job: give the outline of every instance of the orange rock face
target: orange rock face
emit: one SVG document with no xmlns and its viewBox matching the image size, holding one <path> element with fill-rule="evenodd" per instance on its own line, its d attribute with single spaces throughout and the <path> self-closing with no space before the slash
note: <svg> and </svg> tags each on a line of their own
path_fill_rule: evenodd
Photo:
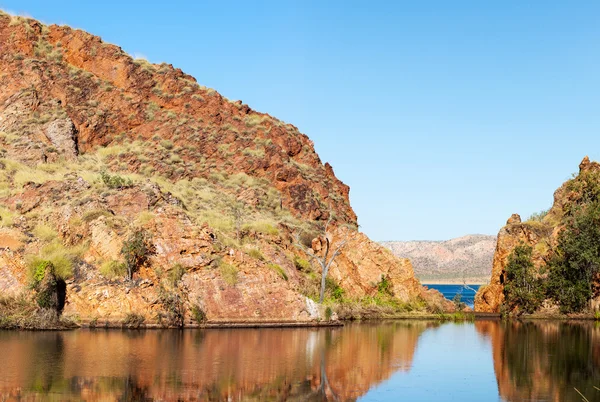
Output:
<svg viewBox="0 0 600 402">
<path fill-rule="evenodd" d="M 72 155 L 78 152 L 85 153 L 99 146 L 112 145 L 129 141 L 172 141 L 172 150 L 183 148 L 178 156 L 190 166 L 178 171 L 161 160 L 152 160 L 152 168 L 173 178 L 209 175 L 207 169 L 194 163 L 199 159 L 210 157 L 211 169 L 231 173 L 242 172 L 269 180 L 282 193 L 281 202 L 295 213 L 310 219 L 327 219 L 330 206 L 342 222 L 356 223 L 356 216 L 349 204 L 349 188 L 336 178 L 330 166 L 322 164 L 309 138 L 294 127 L 264 114 L 256 112 L 240 102 L 231 102 L 214 91 L 198 85 L 194 78 L 169 65 L 154 66 L 146 62 L 136 62 L 116 46 L 103 43 L 98 37 L 68 27 L 44 26 L 38 22 L 0 14 L 0 88 L 1 131 L 18 131 L 35 137 L 58 150 Z M 52 152 L 41 148 L 15 151 L 20 160 L 39 162 L 53 157 Z M 129 170 L 136 171 L 141 163 L 134 155 L 126 155 Z M 32 124 L 30 113 L 36 114 L 39 124 Z M 227 149 L 219 148 L 219 144 L 228 144 Z M 21 121 L 25 115 L 29 122 Z"/>
<path fill-rule="evenodd" d="M 506 226 L 501 229 L 498 235 L 497 243 L 493 261 L 492 273 L 489 285 L 481 287 L 475 297 L 475 311 L 486 312 L 499 312 L 504 298 L 503 294 L 505 269 L 508 262 L 508 258 L 516 246 L 522 243 L 533 247 L 533 263 L 538 268 L 544 265 L 552 249 L 557 243 L 559 233 L 562 229 L 564 224 L 562 220 L 567 210 L 577 204 L 581 199 L 587 185 L 585 180 L 597 180 L 600 172 L 600 164 L 593 162 L 586 156 L 579 166 L 579 175 L 563 184 L 554 194 L 554 203 L 542 220 L 522 222 L 519 214 L 513 214 L 508 220 Z M 569 190 L 572 188 L 579 188 L 579 191 Z"/>
<path fill-rule="evenodd" d="M 303 230 L 313 234 L 325 221 L 332 221 L 332 233 L 337 242 L 346 237 L 349 241 L 332 266 L 330 276 L 354 299 L 374 294 L 383 276 L 390 281 L 394 295 L 405 302 L 418 297 L 422 291 L 408 260 L 399 260 L 364 235 L 343 226 L 356 226 L 357 218 L 349 203 L 349 188 L 335 177 L 332 166 L 322 163 L 308 137 L 289 124 L 253 110 L 240 101 L 233 102 L 198 84 L 194 78 L 167 64 L 155 65 L 129 57 L 119 48 L 85 32 L 57 26 L 45 26 L 34 20 L 0 14 L 0 247 L 0 289 L 5 295 L 28 291 L 27 261 L 63 253 L 73 260 L 72 272 L 67 279 L 67 299 L 63 314 L 84 323 L 115 324 L 134 314 L 143 316 L 147 322 L 160 323 L 167 317 L 183 315 L 184 324 L 193 323 L 199 314 L 209 321 L 312 321 L 322 318 L 324 309 L 305 296 L 302 287 L 308 274 L 297 268 L 295 258 L 307 257 L 294 243 L 294 235 Z M 135 231 L 148 234 L 151 252 L 133 275 L 133 281 L 125 281 L 123 245 Z M 310 275 L 319 276 L 319 267 L 313 263 Z"/>
<path fill-rule="evenodd" d="M 513 214 L 509 219 L 506 226 L 499 231 L 497 243 L 493 261 L 492 275 L 489 284 L 481 287 L 475 297 L 475 311 L 482 312 L 491 312 L 498 313 L 504 298 L 503 294 L 505 269 L 508 262 L 508 258 L 516 246 L 522 243 L 527 244 L 534 247 L 534 264 L 539 267 L 543 262 L 544 252 L 548 249 L 544 248 L 536 248 L 536 245 L 543 241 L 547 241 L 550 234 L 547 227 L 530 223 L 522 223 L 519 215 Z"/>
</svg>

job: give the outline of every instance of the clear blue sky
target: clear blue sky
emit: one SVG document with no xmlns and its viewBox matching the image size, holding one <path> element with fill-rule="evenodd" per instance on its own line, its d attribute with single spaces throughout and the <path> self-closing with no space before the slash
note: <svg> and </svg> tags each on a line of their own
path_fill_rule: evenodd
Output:
<svg viewBox="0 0 600 402">
<path fill-rule="evenodd" d="M 141 54 L 153 62 L 168 62 L 194 76 L 201 84 L 212 87 L 230 99 L 241 99 L 256 110 L 267 112 L 297 126 L 313 140 L 322 160 L 331 162 L 337 175 L 351 187 L 351 200 L 363 231 L 376 240 L 445 239 L 471 233 L 495 234 L 513 211 L 525 216 L 550 206 L 554 190 L 576 170 L 583 155 L 600 160 L 600 1 L 389 1 L 385 2 L 321 1 L 120 1 L 0 0 L 0 8 L 29 15 L 45 22 L 66 24 L 87 30 L 133 54 Z"/>
</svg>

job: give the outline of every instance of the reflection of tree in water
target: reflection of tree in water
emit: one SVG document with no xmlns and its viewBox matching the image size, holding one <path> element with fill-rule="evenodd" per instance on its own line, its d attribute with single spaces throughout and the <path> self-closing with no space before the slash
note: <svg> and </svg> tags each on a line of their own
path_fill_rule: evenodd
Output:
<svg viewBox="0 0 600 402">
<path fill-rule="evenodd" d="M 129 401 L 144 402 L 154 400 L 149 395 L 147 387 L 143 387 L 139 385 L 134 377 L 130 376 L 125 379 L 123 392 L 118 401 Z"/>
<path fill-rule="evenodd" d="M 600 392 L 593 387 L 600 385 L 600 370 L 599 353 L 600 332 L 589 323 L 548 323 L 527 322 L 509 324 L 505 327 L 503 338 L 502 366 L 507 367 L 512 389 L 503 389 L 509 401 L 525 397 L 530 398 L 550 398 L 563 401 L 582 401 L 575 388 L 582 392 L 590 400 L 600 400 Z"/>
<path fill-rule="evenodd" d="M 320 363 L 319 367 L 320 373 L 320 383 L 317 390 L 307 395 L 307 401 L 326 401 L 330 400 L 338 402 L 340 399 L 336 392 L 332 388 L 327 375 L 326 352 L 331 348 L 332 342 L 332 331 L 328 330 L 325 334 L 325 345 L 321 348 L 320 355 Z"/>
<path fill-rule="evenodd" d="M 45 395 L 49 393 L 77 399 L 83 396 L 100 399 L 121 400 L 176 399 L 265 401 L 276 400 L 303 401 L 342 401 L 355 400 L 376 384 L 388 378 L 397 370 L 409 370 L 418 338 L 429 325 L 387 324 L 374 324 L 349 325 L 341 328 L 270 329 L 173 331 L 114 331 L 34 334 L 23 347 L 32 352 L 32 358 L 23 362 L 18 369 L 28 374 L 28 383 L 19 383 L 18 374 L 10 385 L 14 389 L 30 389 L 29 395 Z"/>
<path fill-rule="evenodd" d="M 48 332 L 46 333 L 41 333 L 36 338 L 35 346 L 32 351 L 33 355 L 32 364 L 32 369 L 30 381 L 30 388 L 38 393 L 47 394 L 52 390 L 59 392 L 69 386 L 63 379 L 64 367 L 64 344 L 63 333 L 59 332 Z"/>
</svg>

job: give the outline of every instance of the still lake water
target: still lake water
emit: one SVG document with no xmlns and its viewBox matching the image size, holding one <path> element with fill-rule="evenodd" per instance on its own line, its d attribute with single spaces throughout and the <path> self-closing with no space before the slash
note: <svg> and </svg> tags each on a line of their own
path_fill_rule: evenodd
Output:
<svg viewBox="0 0 600 402">
<path fill-rule="evenodd" d="M 477 290 L 479 289 L 480 285 L 468 285 L 472 289 L 466 288 L 462 285 L 458 284 L 428 284 L 424 283 L 428 288 L 435 289 L 441 292 L 445 298 L 451 300 L 459 293 L 461 294 L 461 301 L 465 303 L 469 307 L 473 308 L 474 304 L 474 298 Z"/>
<path fill-rule="evenodd" d="M 422 321 L 397 321 L 366 324 L 351 324 L 337 328 L 201 330 L 150 330 L 146 331 L 80 330 L 69 332 L 16 332 L 0 331 L 0 401 L 25 400 L 118 400 L 283 401 L 349 401 L 582 401 L 575 387 L 591 401 L 600 401 L 600 368 L 600 328 L 594 322 L 524 322 L 478 321 L 474 323 L 445 323 Z"/>
</svg>

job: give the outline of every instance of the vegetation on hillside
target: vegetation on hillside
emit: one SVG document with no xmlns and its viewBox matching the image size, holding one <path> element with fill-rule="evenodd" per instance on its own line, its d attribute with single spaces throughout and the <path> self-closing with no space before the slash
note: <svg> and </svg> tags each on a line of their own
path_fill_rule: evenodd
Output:
<svg viewBox="0 0 600 402">
<path fill-rule="evenodd" d="M 512 310 L 518 307 L 521 312 L 532 313 L 540 306 L 542 299 L 541 283 L 539 278 L 535 274 L 535 269 L 532 260 L 532 256 L 533 248 L 527 245 L 521 244 L 515 248 L 509 257 L 505 275 L 505 284 L 504 289 L 505 301 L 509 309 Z"/>
<path fill-rule="evenodd" d="M 555 247 L 549 247 L 546 242 L 541 242 L 536 245 L 538 249 L 543 246 L 546 257 L 541 267 L 535 268 L 532 259 L 532 248 L 524 244 L 517 246 L 509 256 L 505 274 L 505 284 L 504 289 L 505 305 L 510 312 L 517 308 L 521 312 L 532 313 L 539 307 L 544 299 L 552 300 L 558 305 L 562 313 L 575 313 L 585 311 L 589 306 L 589 301 L 600 293 L 597 282 L 600 278 L 600 172 L 593 170 L 586 170 L 566 184 L 565 190 L 569 195 L 569 202 L 565 203 L 561 212 L 558 235 Z M 533 216 L 526 224 L 548 225 L 546 219 L 556 219 L 555 215 L 550 218 L 548 210 Z"/>
</svg>

